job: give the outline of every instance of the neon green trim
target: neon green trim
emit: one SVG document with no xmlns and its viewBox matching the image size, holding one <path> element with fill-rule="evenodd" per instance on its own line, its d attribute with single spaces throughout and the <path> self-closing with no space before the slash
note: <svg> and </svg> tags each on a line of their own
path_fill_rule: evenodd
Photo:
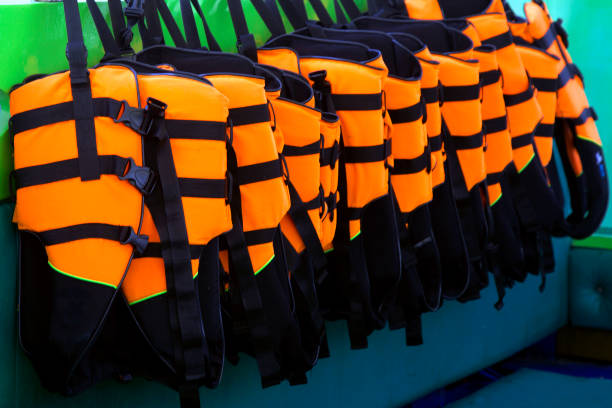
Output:
<svg viewBox="0 0 612 408">
<path fill-rule="evenodd" d="M 112 288 L 116 290 L 118 288 L 117 287 L 111 284 L 104 282 L 97 281 L 85 278 L 72 275 L 62 271 L 53 265 L 48 260 L 48 264 L 52 269 L 61 274 L 75 279 L 85 281 L 91 283 L 107 286 Z"/>
<path fill-rule="evenodd" d="M 593 249 L 608 250 L 612 250 L 612 238 L 611 231 L 607 228 L 601 228 L 596 234 L 583 240 L 572 240 L 572 248 L 584 248 Z"/>
<path fill-rule="evenodd" d="M 164 290 L 159 292 L 134 301 L 129 303 L 130 306 L 140 303 L 163 294 L 167 292 L 167 290 Z M 193 278 L 195 279 L 198 275 L 199 271 L 197 271 Z"/>
<path fill-rule="evenodd" d="M 504 193 L 500 194 L 498 198 L 492 203 L 491 202 L 490 207 L 492 207 L 502 198 L 503 194 Z"/>
<path fill-rule="evenodd" d="M 323 252 L 326 254 L 332 252 L 334 249 L 335 248 L 331 248 L 325 251 Z"/>
<path fill-rule="evenodd" d="M 359 232 L 352 237 L 351 236 L 350 241 L 354 240 L 356 238 L 361 234 L 361 229 Z"/>
<path fill-rule="evenodd" d="M 519 173 L 519 174 L 523 172 L 528 165 L 532 162 L 535 157 L 535 153 L 534 153 L 526 164 L 520 169 L 518 173 Z"/>
<path fill-rule="evenodd" d="M 576 135 L 579 139 L 590 142 L 600 147 L 602 147 L 602 143 L 599 143 L 595 141 L 585 137 L 578 134 Z"/>
<path fill-rule="evenodd" d="M 275 255 L 272 255 L 272 257 L 258 270 L 253 274 L 257 275 L 271 263 L 275 257 Z"/>
</svg>

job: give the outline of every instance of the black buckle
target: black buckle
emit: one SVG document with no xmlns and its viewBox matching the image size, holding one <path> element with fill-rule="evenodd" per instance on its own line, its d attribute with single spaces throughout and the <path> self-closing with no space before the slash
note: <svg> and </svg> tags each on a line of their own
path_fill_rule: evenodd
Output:
<svg viewBox="0 0 612 408">
<path fill-rule="evenodd" d="M 136 165 L 134 159 L 130 157 L 129 159 L 129 166 L 125 175 L 119 176 L 119 180 L 127 180 L 132 186 L 136 187 L 139 191 L 145 195 L 151 194 L 156 185 L 156 179 L 152 170 L 148 167 L 140 166 Z"/>
<path fill-rule="evenodd" d="M 124 14 L 127 18 L 131 18 L 140 19 L 144 16 L 144 0 L 126 0 L 127 5 L 124 9 Z"/>
<path fill-rule="evenodd" d="M 132 227 L 125 227 L 121 233 L 120 242 L 122 244 L 131 244 L 136 252 L 140 254 L 144 253 L 148 245 L 149 236 L 145 235 L 140 235 L 136 234 Z"/>
<path fill-rule="evenodd" d="M 138 133 L 142 135 L 148 134 L 151 128 L 152 121 L 145 121 L 146 111 L 143 109 L 133 107 L 128 104 L 126 100 L 122 100 L 121 103 L 121 116 L 117 118 L 113 119 L 115 123 L 122 123 Z"/>
<path fill-rule="evenodd" d="M 146 130 L 144 134 L 148 134 L 152 127 L 154 120 L 160 118 L 164 118 L 167 105 L 163 102 L 151 97 L 147 98 L 147 105 L 145 109 L 142 123 L 141 127 Z"/>
</svg>

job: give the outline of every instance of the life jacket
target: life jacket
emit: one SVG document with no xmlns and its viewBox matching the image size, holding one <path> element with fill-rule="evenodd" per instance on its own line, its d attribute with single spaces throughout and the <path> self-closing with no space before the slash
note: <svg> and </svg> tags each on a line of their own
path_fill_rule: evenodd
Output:
<svg viewBox="0 0 612 408">
<path fill-rule="evenodd" d="M 524 10 L 526 19 L 518 18 L 506 4 L 511 22 L 510 26 L 516 42 L 520 45 L 532 45 L 558 58 L 558 64 L 561 70 L 558 76 L 556 118 L 554 132 L 564 166 L 571 199 L 572 213 L 567 217 L 564 232 L 576 239 L 582 239 L 592 234 L 599 226 L 604 217 L 607 206 L 609 191 L 601 140 L 595 123 L 597 116 L 589 105 L 584 88 L 584 81 L 579 69 L 573 62 L 567 49 L 568 45 L 567 34 L 563 28 L 560 20 L 553 22 L 543 1 L 533 1 L 525 3 Z M 546 92 L 554 92 L 553 83 L 549 81 Z M 552 129 L 548 126 L 544 130 L 548 132 Z"/>
<path fill-rule="evenodd" d="M 293 34 L 275 37 L 256 53 L 260 62 L 290 70 L 299 69 L 301 74 L 310 79 L 321 110 L 336 112 L 340 118 L 342 131 L 339 184 L 338 221 L 333 249 L 330 253 L 329 276 L 320 289 L 322 308 L 329 308 L 328 318 L 344 318 L 348 320 L 352 348 L 367 347 L 367 335 L 373 330 L 384 326 L 386 307 L 390 304 L 395 287 L 400 277 L 400 261 L 398 233 L 393 198 L 390 194 L 388 163 L 391 154 L 390 141 L 386 136 L 383 114 L 382 94 L 386 73 L 384 69 L 367 65 L 378 59 L 383 66 L 379 51 L 371 50 L 361 44 L 312 38 Z M 371 188 L 362 189 L 365 184 Z"/>
<path fill-rule="evenodd" d="M 65 0 L 64 5 L 68 35 L 69 71 L 30 78 L 11 92 L 11 123 L 15 149 L 16 209 L 14 219 L 20 231 L 21 286 L 20 337 L 46 388 L 72 395 L 108 377 L 126 378 L 133 374 L 151 377 L 180 391 L 182 406 L 199 406 L 198 385 L 218 385 L 223 363 L 223 340 L 218 292 L 218 236 L 232 227 L 226 182 L 226 141 L 227 99 L 205 79 L 160 70 L 150 66 L 107 63 L 88 70 L 77 1 Z M 192 132 L 203 136 L 195 139 Z"/>
<path fill-rule="evenodd" d="M 448 271 L 442 278 L 447 281 L 447 295 L 465 300 L 478 297 L 478 292 L 488 283 L 485 262 L 485 254 L 488 237 L 485 209 L 486 203 L 482 202 L 481 191 L 486 175 L 483 143 L 478 62 L 471 59 L 473 55 L 473 45 L 470 39 L 459 31 L 435 22 L 421 22 L 402 19 L 386 19 L 371 17 L 360 17 L 351 22 L 357 27 L 363 29 L 372 29 L 411 34 L 427 44 L 432 59 L 438 61 L 442 100 L 441 112 L 443 120 L 442 129 L 446 132 L 445 139 L 446 164 L 450 170 L 445 173 L 452 183 L 452 193 L 460 219 L 463 238 L 450 242 L 444 247 L 443 240 L 439 240 L 441 256 L 447 248 L 449 253 L 460 257 L 463 249 L 456 243 L 465 241 L 470 263 L 466 271 L 457 270 L 457 263 L 447 265 Z M 447 206 L 441 206 L 432 217 L 439 215 L 440 226 L 433 231 L 437 237 L 445 236 L 454 215 Z M 466 287 L 465 276 L 469 277 Z"/>
</svg>

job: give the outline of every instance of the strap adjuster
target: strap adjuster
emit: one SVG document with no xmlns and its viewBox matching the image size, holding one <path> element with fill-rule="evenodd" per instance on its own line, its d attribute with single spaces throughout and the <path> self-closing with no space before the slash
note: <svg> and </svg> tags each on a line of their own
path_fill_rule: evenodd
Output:
<svg viewBox="0 0 612 408">
<path fill-rule="evenodd" d="M 131 18 L 140 19 L 144 16 L 144 0 L 127 0 L 127 4 L 124 10 L 124 14 L 127 18 Z"/>
<path fill-rule="evenodd" d="M 119 243 L 124 244 L 131 244 L 136 252 L 140 254 L 144 253 L 148 245 L 149 235 L 137 235 L 132 227 L 127 227 L 122 230 Z"/>
<path fill-rule="evenodd" d="M 126 100 L 122 100 L 121 103 L 121 116 L 113 119 L 115 123 L 122 123 L 138 133 L 142 135 L 148 134 L 151 128 L 152 121 L 146 121 L 145 119 L 146 113 L 144 109 L 137 108 L 130 106 Z"/>
<path fill-rule="evenodd" d="M 130 157 L 129 159 L 129 166 L 125 175 L 119 177 L 120 180 L 127 180 L 132 186 L 136 187 L 139 191 L 145 195 L 151 194 L 156 185 L 156 179 L 152 170 L 148 167 L 136 165 L 134 159 Z"/>
</svg>

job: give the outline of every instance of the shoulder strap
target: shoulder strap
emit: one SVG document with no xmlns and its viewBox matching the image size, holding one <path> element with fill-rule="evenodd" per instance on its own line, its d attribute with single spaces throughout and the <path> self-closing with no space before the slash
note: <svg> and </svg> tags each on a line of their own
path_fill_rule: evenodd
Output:
<svg viewBox="0 0 612 408">
<path fill-rule="evenodd" d="M 200 5 L 198 0 L 180 0 L 181 13 L 186 37 L 189 48 L 197 49 L 201 48 L 201 44 L 197 29 L 192 7 L 195 9 L 203 25 L 208 46 L 209 49 L 215 51 L 221 51 L 220 47 L 208 25 L 206 18 Z M 163 3 L 163 0 L 158 0 L 158 1 Z"/>
</svg>

